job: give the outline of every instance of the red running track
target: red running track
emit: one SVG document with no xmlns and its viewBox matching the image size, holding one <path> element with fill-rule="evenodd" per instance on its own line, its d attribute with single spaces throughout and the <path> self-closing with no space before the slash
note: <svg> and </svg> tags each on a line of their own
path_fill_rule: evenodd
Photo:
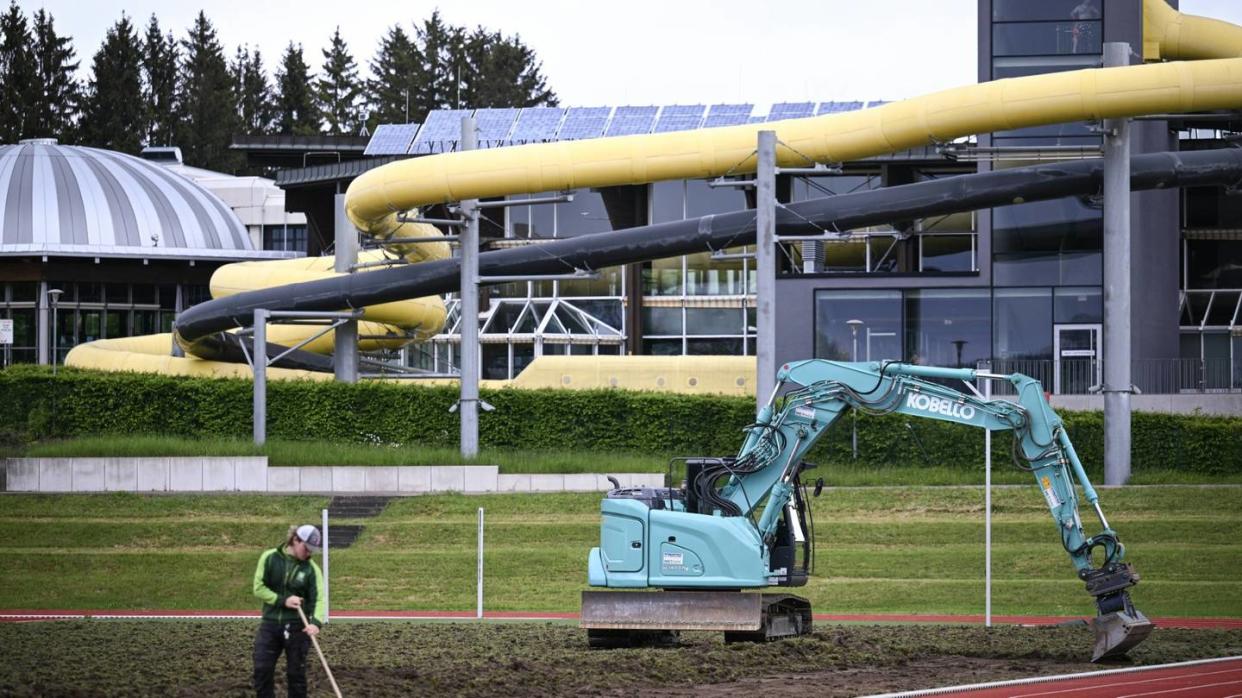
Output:
<svg viewBox="0 0 1242 698">
<path fill-rule="evenodd" d="M 1127 698 L 1149 697 L 1176 698 L 1233 698 L 1242 695 L 1242 656 L 1215 660 L 1207 660 L 1143 668 L 1115 670 L 1082 674 L 943 688 L 878 696 L 871 698 L 912 698 L 916 696 L 956 696 L 972 698 Z"/>
<path fill-rule="evenodd" d="M 0 622 L 69 619 L 77 618 L 128 619 L 159 618 L 165 619 L 192 618 L 246 619 L 259 617 L 258 610 L 184 610 L 46 609 L 0 609 Z M 912 623 L 980 625 L 985 621 L 983 615 L 883 614 L 815 614 L 815 621 L 835 623 Z M 331 617 L 339 619 L 373 620 L 390 619 L 426 620 L 441 619 L 475 619 L 475 611 L 365 611 L 331 610 Z M 1242 618 L 1156 618 L 1152 620 L 1158 627 L 1193 629 L 1221 629 L 1242 630 Z M 484 618 L 502 620 L 573 620 L 578 618 L 578 613 L 558 612 L 485 611 Z M 1088 619 L 1076 617 L 993 615 L 993 622 L 1002 625 L 1051 625 Z"/>
</svg>

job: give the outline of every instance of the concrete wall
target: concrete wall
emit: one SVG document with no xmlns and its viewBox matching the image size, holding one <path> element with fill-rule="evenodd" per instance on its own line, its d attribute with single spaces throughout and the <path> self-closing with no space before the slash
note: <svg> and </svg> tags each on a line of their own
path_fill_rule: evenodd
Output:
<svg viewBox="0 0 1242 698">
<path fill-rule="evenodd" d="M 1242 415 L 1242 393 L 1217 394 L 1203 393 L 1188 393 L 1184 394 L 1144 394 L 1131 396 L 1132 411 L 1175 414 L 1200 414 L 1238 417 Z M 1103 411 L 1103 397 L 1099 395 L 1053 395 L 1051 405 L 1058 410 L 1090 411 Z"/>
<path fill-rule="evenodd" d="M 477 493 L 522 492 L 601 491 L 611 488 L 604 474 L 528 474 L 500 475 L 497 466 L 330 466 L 268 467 L 266 457 L 202 457 L 190 458 L 6 458 L 0 477 L 0 491 L 21 492 L 209 492 L 367 494 L 406 495 L 449 492 Z M 664 486 L 664 475 L 656 473 L 613 473 L 623 487 Z"/>
</svg>

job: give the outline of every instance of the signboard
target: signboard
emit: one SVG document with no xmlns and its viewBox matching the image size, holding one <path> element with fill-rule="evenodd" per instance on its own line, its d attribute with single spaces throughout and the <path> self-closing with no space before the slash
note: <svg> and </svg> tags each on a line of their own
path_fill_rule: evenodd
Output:
<svg viewBox="0 0 1242 698">
<path fill-rule="evenodd" d="M 0 319 L 0 345 L 9 345 L 13 343 L 14 336 L 13 329 L 13 319 Z"/>
</svg>

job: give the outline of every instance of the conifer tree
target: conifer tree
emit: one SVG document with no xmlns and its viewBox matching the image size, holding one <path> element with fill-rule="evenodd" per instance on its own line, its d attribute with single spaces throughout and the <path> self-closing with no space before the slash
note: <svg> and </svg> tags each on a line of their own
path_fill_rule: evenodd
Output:
<svg viewBox="0 0 1242 698">
<path fill-rule="evenodd" d="M 181 42 L 183 53 L 179 83 L 181 88 L 177 99 L 179 116 L 177 141 L 187 164 L 223 172 L 232 172 L 240 166 L 240 157 L 229 149 L 233 134 L 237 131 L 238 121 L 233 101 L 233 92 L 227 63 L 215 29 L 201 10 L 185 39 Z"/>
<path fill-rule="evenodd" d="M 142 77 L 143 47 L 134 26 L 123 13 L 121 19 L 108 29 L 105 40 L 93 57 L 92 72 L 86 92 L 79 139 L 85 144 L 133 154 L 140 152 L 146 135 L 146 112 L 144 105 Z"/>
<path fill-rule="evenodd" d="M 33 41 L 27 20 L 15 0 L 11 0 L 9 8 L 0 19 L 0 143 L 15 143 L 27 135 L 29 126 L 33 119 L 32 108 L 36 95 L 37 70 L 32 48 Z"/>
<path fill-rule="evenodd" d="M 145 135 L 148 144 L 158 146 L 175 146 L 177 118 L 176 106 L 179 54 L 178 46 L 171 32 L 164 34 L 154 13 L 148 23 L 143 44 L 142 70 L 144 81 L 143 102 L 147 120 Z"/>
<path fill-rule="evenodd" d="M 360 105 L 361 86 L 356 64 L 340 34 L 339 25 L 335 31 L 328 48 L 322 51 L 324 62 L 321 75 L 316 81 L 316 99 L 324 132 L 333 135 L 355 135 L 362 123 Z"/>
<path fill-rule="evenodd" d="M 411 99 L 411 119 L 416 122 L 424 122 L 429 112 L 440 108 L 455 108 L 458 104 L 459 93 L 456 87 L 457 74 L 453 67 L 451 52 L 456 36 L 460 36 L 461 30 L 444 22 L 437 10 L 416 29 L 417 42 L 422 54 L 422 65 L 416 99 Z"/>
<path fill-rule="evenodd" d="M 75 76 L 79 63 L 74 60 L 75 54 L 71 39 L 57 34 L 51 14 L 41 8 L 33 14 L 32 33 L 33 37 L 32 50 L 36 67 L 35 98 L 31 106 L 33 121 L 27 128 L 28 137 L 56 137 L 64 142 L 73 142 L 81 100 L 81 88 Z"/>
<path fill-rule="evenodd" d="M 383 39 L 374 59 L 370 62 L 371 76 L 367 83 L 369 114 L 368 125 L 372 131 L 379 123 L 406 123 L 411 121 L 411 112 L 420 82 L 424 78 L 421 52 L 399 25 L 393 25 Z"/>
<path fill-rule="evenodd" d="M 239 47 L 230 69 L 233 84 L 235 104 L 242 133 L 249 135 L 261 135 L 270 133 L 275 119 L 275 109 L 274 100 L 263 64 L 261 54 L 257 47 L 252 54 L 247 47 Z"/>
<path fill-rule="evenodd" d="M 559 104 L 556 95 L 548 86 L 541 72 L 542 67 L 533 50 L 526 46 L 518 36 L 509 37 L 478 27 L 465 43 L 467 73 L 462 78 L 462 89 L 474 107 L 506 107 L 553 106 Z"/>
<path fill-rule="evenodd" d="M 290 42 L 282 56 L 275 80 L 275 100 L 276 132 L 283 135 L 312 135 L 318 133 L 318 115 L 314 99 L 310 70 L 305 62 L 301 45 Z"/>
</svg>

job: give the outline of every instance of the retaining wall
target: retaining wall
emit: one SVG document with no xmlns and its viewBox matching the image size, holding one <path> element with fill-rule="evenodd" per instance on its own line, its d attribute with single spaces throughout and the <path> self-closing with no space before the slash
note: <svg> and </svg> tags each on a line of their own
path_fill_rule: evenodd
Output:
<svg viewBox="0 0 1242 698">
<path fill-rule="evenodd" d="M 0 478 L 1 491 L 51 493 L 82 492 L 216 492 L 416 495 L 427 493 L 461 492 L 465 493 L 603 491 L 612 487 L 604 474 L 500 474 L 497 466 L 269 466 L 266 457 L 191 457 L 179 458 L 6 458 Z M 612 473 L 623 487 L 664 486 L 665 475 L 656 473 Z"/>
</svg>

